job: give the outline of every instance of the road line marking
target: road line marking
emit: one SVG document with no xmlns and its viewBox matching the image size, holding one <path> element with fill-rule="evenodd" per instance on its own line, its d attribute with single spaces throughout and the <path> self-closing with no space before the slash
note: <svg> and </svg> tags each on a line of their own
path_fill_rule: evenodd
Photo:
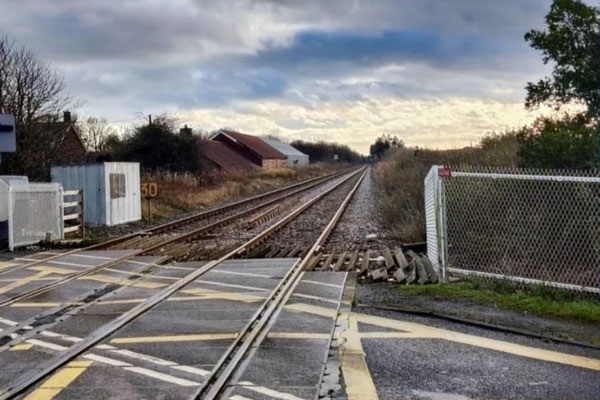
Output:
<svg viewBox="0 0 600 400">
<path fill-rule="evenodd" d="M 326 283 L 310 280 L 303 280 L 299 282 L 302 283 L 306 283 L 316 285 L 325 286 L 335 288 L 341 288 L 344 286 L 340 285 Z"/>
<path fill-rule="evenodd" d="M 40 278 L 36 280 L 38 281 L 52 281 L 62 279 L 59 277 L 43 277 L 45 278 Z M 0 279 L 0 282 L 16 282 L 20 280 L 22 278 L 14 278 L 10 279 Z"/>
<path fill-rule="evenodd" d="M 246 389 L 272 397 L 277 399 L 284 400 L 305 400 L 290 394 L 281 392 L 265 387 L 257 386 L 251 382 L 245 381 L 241 381 L 243 382 L 238 382 L 238 385 L 242 386 Z M 233 399 L 230 396 L 229 399 Z"/>
<path fill-rule="evenodd" d="M 120 367 L 130 367 L 133 365 L 132 364 L 118 360 L 90 353 L 91 354 L 87 354 L 83 355 L 83 359 L 84 358 L 113 366 Z"/>
<path fill-rule="evenodd" d="M 80 280 L 85 280 L 98 281 L 98 282 L 114 284 L 122 286 L 141 288 L 153 289 L 162 288 L 168 285 L 165 283 L 138 281 L 125 278 L 114 277 L 109 275 L 97 274 L 92 274 L 94 275 L 85 276 L 77 279 Z"/>
<path fill-rule="evenodd" d="M 0 262 L 0 271 L 4 269 L 6 269 L 15 266 L 21 265 L 20 263 L 2 262 Z"/>
<path fill-rule="evenodd" d="M 68 349 L 68 347 L 63 346 L 35 339 L 28 339 L 30 340 L 26 340 L 26 342 L 40 347 L 47 348 L 52 350 L 61 351 Z"/>
<path fill-rule="evenodd" d="M 28 350 L 32 348 L 33 346 L 33 344 L 27 343 L 22 343 L 11 347 L 10 350 L 11 351 L 17 351 Z"/>
<path fill-rule="evenodd" d="M 69 363 L 63 368 L 58 371 L 45 381 L 41 386 L 26 397 L 25 400 L 50 400 L 60 393 L 63 389 L 69 385 L 87 369 L 92 363 L 88 361 L 74 361 Z"/>
<path fill-rule="evenodd" d="M 341 368 L 346 384 L 346 392 L 349 400 L 378 400 L 379 398 L 366 361 L 366 356 L 364 352 L 358 332 L 358 322 L 352 314 L 346 313 L 340 316 L 340 320 L 347 320 L 348 324 L 348 328 L 340 334 L 339 340 L 340 344 L 339 350 L 341 362 Z"/>
<path fill-rule="evenodd" d="M 138 353 L 125 349 L 116 349 L 115 350 L 113 346 L 113 350 L 109 350 L 113 353 L 120 354 L 120 355 L 145 361 L 158 365 L 165 366 L 173 366 L 177 365 L 177 363 L 170 361 Z M 97 345 L 96 348 L 100 348 Z"/>
<path fill-rule="evenodd" d="M 197 283 L 201 283 L 211 285 L 226 287 L 238 288 L 247 290 L 252 291 L 269 291 L 272 289 L 268 289 L 257 287 L 240 285 L 224 283 L 221 282 L 209 281 L 197 279 L 193 282 Z"/>
<path fill-rule="evenodd" d="M 2 323 L 9 326 L 14 326 L 18 325 L 18 323 L 14 321 L 10 320 L 0 317 L 0 323 Z"/>
<path fill-rule="evenodd" d="M 328 299 L 323 297 L 310 295 L 300 294 L 294 294 L 291 296 L 296 297 L 311 299 L 326 302 L 330 303 L 337 304 L 340 302 L 337 300 Z"/>
<path fill-rule="evenodd" d="M 210 374 L 210 371 L 209 371 L 194 367 L 185 365 L 179 365 L 171 367 L 174 369 L 193 374 L 201 376 L 206 376 Z"/>
<path fill-rule="evenodd" d="M 267 338 L 278 339 L 322 339 L 327 340 L 330 338 L 330 334 L 326 333 L 318 333 L 296 332 L 272 332 L 267 334 Z"/>
<path fill-rule="evenodd" d="M 52 272 L 45 271 L 41 271 L 28 277 L 23 278 L 2 287 L 0 287 L 0 294 L 2 294 L 30 283 L 51 274 Z"/>
<path fill-rule="evenodd" d="M 293 304 L 285 305 L 284 308 L 290 311 L 295 312 L 304 312 L 325 317 L 336 318 L 337 314 L 337 310 L 318 306 L 301 303 L 297 303 Z"/>
<path fill-rule="evenodd" d="M 233 395 L 228 398 L 228 400 L 253 400 L 246 397 L 239 395 Z"/>
<path fill-rule="evenodd" d="M 110 343 L 120 344 L 131 343 L 150 343 L 173 342 L 203 341 L 221 340 L 228 339 L 234 339 L 237 337 L 237 333 L 215 333 L 211 334 L 196 334 L 182 335 L 160 336 L 129 337 L 111 339 Z"/>
<path fill-rule="evenodd" d="M 124 270 L 113 268 L 107 268 L 102 270 L 112 272 L 123 275 L 131 275 L 141 277 L 151 278 L 155 279 L 172 280 L 179 280 L 180 278 L 168 276 L 164 276 L 137 272 Z"/>
<path fill-rule="evenodd" d="M 418 334 L 423 334 L 423 337 L 431 338 L 432 337 L 453 342 L 460 343 L 516 355 L 522 357 L 563 364 L 593 370 L 600 371 L 600 362 L 596 359 L 532 347 L 509 342 L 482 337 L 440 328 L 436 328 L 420 324 L 398 320 L 384 318 L 365 314 L 354 313 L 351 315 L 360 322 L 394 329 L 398 329 Z"/>
<path fill-rule="evenodd" d="M 376 338 L 387 339 L 398 338 L 404 338 L 409 339 L 414 338 L 418 339 L 429 338 L 439 338 L 438 334 L 429 334 L 421 332 L 363 332 L 358 334 L 361 339 Z"/>
<path fill-rule="evenodd" d="M 166 382 L 177 384 L 181 386 L 199 386 L 200 383 L 181 378 L 176 377 L 144 368 L 140 367 L 126 367 L 123 369 L 143 375 L 144 375 Z"/>
<path fill-rule="evenodd" d="M 275 278 L 272 276 L 261 274 L 250 273 L 244 272 L 229 271 L 223 270 L 214 270 L 213 273 L 227 274 L 244 276 L 257 277 L 271 279 Z"/>
</svg>

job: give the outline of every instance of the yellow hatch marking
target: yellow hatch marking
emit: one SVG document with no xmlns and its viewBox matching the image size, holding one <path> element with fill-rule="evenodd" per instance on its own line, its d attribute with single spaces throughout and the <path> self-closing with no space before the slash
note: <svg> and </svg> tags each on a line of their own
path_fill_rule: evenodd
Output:
<svg viewBox="0 0 600 400">
<path fill-rule="evenodd" d="M 50 400 L 59 394 L 63 389 L 69 385 L 91 365 L 92 361 L 73 361 L 68 364 L 57 372 L 44 382 L 41 386 L 26 397 L 25 400 Z"/>
<path fill-rule="evenodd" d="M 33 344 L 23 343 L 22 344 L 18 344 L 10 348 L 10 351 L 17 351 L 28 350 L 32 348 L 33 346 Z"/>
</svg>

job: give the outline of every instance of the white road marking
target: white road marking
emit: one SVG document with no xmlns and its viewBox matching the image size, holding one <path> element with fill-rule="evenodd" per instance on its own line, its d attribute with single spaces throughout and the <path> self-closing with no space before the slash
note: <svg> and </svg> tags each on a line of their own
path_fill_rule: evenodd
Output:
<svg viewBox="0 0 600 400">
<path fill-rule="evenodd" d="M 140 367 L 126 367 L 123 369 L 130 371 L 135 372 L 139 374 L 144 375 L 163 381 L 180 385 L 181 386 L 199 386 L 200 384 L 199 382 L 195 382 L 188 380 L 176 377 L 155 371 Z"/>
<path fill-rule="evenodd" d="M 338 304 L 338 300 L 334 300 L 321 297 L 317 296 L 301 294 L 292 294 L 292 297 L 298 297 L 316 300 L 320 301 L 327 302 L 335 304 Z"/>
<path fill-rule="evenodd" d="M 244 289 L 250 290 L 253 291 L 269 291 L 270 289 L 248 286 L 232 284 L 211 281 L 201 280 L 196 280 L 193 282 L 200 283 L 217 286 L 230 287 Z"/>
<path fill-rule="evenodd" d="M 274 277 L 268 275 L 251 273 L 239 272 L 231 271 L 217 270 L 213 270 L 215 271 L 211 271 L 211 272 L 223 274 L 227 274 L 245 276 L 256 277 L 272 279 Z"/>
<path fill-rule="evenodd" d="M 306 400 L 287 393 L 280 392 L 272 389 L 260 386 L 256 386 L 251 382 L 246 381 L 242 381 L 237 384 L 244 386 L 245 389 L 249 390 L 269 396 L 277 399 L 284 400 Z"/>
<path fill-rule="evenodd" d="M 307 283 L 317 285 L 330 287 L 335 288 L 341 288 L 344 286 L 340 285 L 326 283 L 310 280 L 303 280 L 299 282 L 302 283 Z"/>
</svg>

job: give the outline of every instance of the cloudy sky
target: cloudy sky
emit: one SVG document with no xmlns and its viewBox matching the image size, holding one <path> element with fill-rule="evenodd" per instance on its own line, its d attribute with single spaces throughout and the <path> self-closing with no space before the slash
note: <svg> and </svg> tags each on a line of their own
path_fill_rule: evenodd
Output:
<svg viewBox="0 0 600 400">
<path fill-rule="evenodd" d="M 541 28 L 551 0 L 353 0 L 230 0 L 224 1 L 164 0 L 144 1 L 118 0 L 87 1 L 73 0 L 0 0 L 3 17 L 0 31 L 33 50 L 64 74 L 69 91 L 83 102 L 79 115 L 103 116 L 118 126 L 133 122 L 139 114 L 173 113 L 192 127 L 211 130 L 226 126 L 254 134 L 275 134 L 289 139 L 336 140 L 367 154 L 369 144 L 383 132 L 400 136 L 407 144 L 438 148 L 457 148 L 474 143 L 487 132 L 498 131 L 530 122 L 543 110 L 529 112 L 523 108 L 525 82 L 539 79 L 551 70 L 541 62 L 541 56 L 522 39 L 528 29 Z"/>
</svg>

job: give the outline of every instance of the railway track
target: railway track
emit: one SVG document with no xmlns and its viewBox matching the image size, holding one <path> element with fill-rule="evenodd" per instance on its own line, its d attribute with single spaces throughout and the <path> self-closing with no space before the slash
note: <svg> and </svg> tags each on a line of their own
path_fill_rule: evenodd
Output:
<svg viewBox="0 0 600 400">
<path fill-rule="evenodd" d="M 0 341 L 0 358 L 8 350 L 39 337 L 70 318 L 98 306 L 108 296 L 123 290 L 122 279 L 127 280 L 126 290 L 147 282 L 148 278 L 168 278 L 161 274 L 168 268 L 178 268 L 164 262 L 182 260 L 197 266 L 181 277 L 169 278 L 171 283 L 95 329 L 41 364 L 31 371 L 24 371 L 0 393 L 0 399 L 13 399 L 25 393 L 37 384 L 155 307 L 182 294 L 185 288 L 229 260 L 252 258 L 266 244 L 285 241 L 290 231 L 309 223 L 312 241 L 307 248 L 304 242 L 284 256 L 301 257 L 280 280 L 241 330 L 196 391 L 192 398 L 211 399 L 221 398 L 229 382 L 247 359 L 250 348 L 264 339 L 270 322 L 281 310 L 283 305 L 297 286 L 303 273 L 311 268 L 321 249 L 349 202 L 365 174 L 365 168 L 343 174 L 334 174 L 298 184 L 235 204 L 244 205 L 241 210 L 232 205 L 160 226 L 149 231 L 140 232 L 80 250 L 80 252 L 93 250 L 120 251 L 114 258 L 47 284 L 15 295 L 1 302 L 0 309 L 31 299 L 51 295 L 54 289 L 64 288 L 86 276 L 128 265 L 125 277 L 111 284 L 96 288 L 46 311 L 35 314 L 3 331 Z M 233 222 L 245 227 L 244 234 L 235 240 L 228 240 L 224 246 L 207 251 L 203 248 Z M 44 263 L 57 262 L 64 253 L 10 269 L 14 272 Z M 139 262 L 140 257 L 154 257 L 148 262 Z M 211 260 L 194 264 L 189 260 Z M 300 195 L 303 201 L 291 200 Z M 265 222 L 274 222 L 265 229 Z M 251 203 L 261 199 L 259 204 Z M 66 252 L 71 255 L 78 252 Z"/>
<path fill-rule="evenodd" d="M 92 250 L 127 250 L 126 254 L 82 271 L 2 300 L 0 302 L 0 309 L 15 303 L 41 294 L 58 286 L 114 266 L 138 256 L 157 253 L 171 260 L 197 258 L 203 257 L 211 259 L 226 254 L 226 250 L 220 249 L 216 251 L 212 249 L 206 250 L 202 236 L 223 226 L 260 212 L 266 207 L 280 203 L 297 195 L 336 179 L 342 174 L 338 172 L 298 183 L 257 196 L 161 225 L 145 231 L 135 233 L 83 248 L 53 255 L 42 259 L 28 262 L 0 272 L 0 276 L 19 270 L 54 261 L 58 258 Z M 267 222 L 267 218 L 263 216 L 262 221 Z"/>
</svg>

